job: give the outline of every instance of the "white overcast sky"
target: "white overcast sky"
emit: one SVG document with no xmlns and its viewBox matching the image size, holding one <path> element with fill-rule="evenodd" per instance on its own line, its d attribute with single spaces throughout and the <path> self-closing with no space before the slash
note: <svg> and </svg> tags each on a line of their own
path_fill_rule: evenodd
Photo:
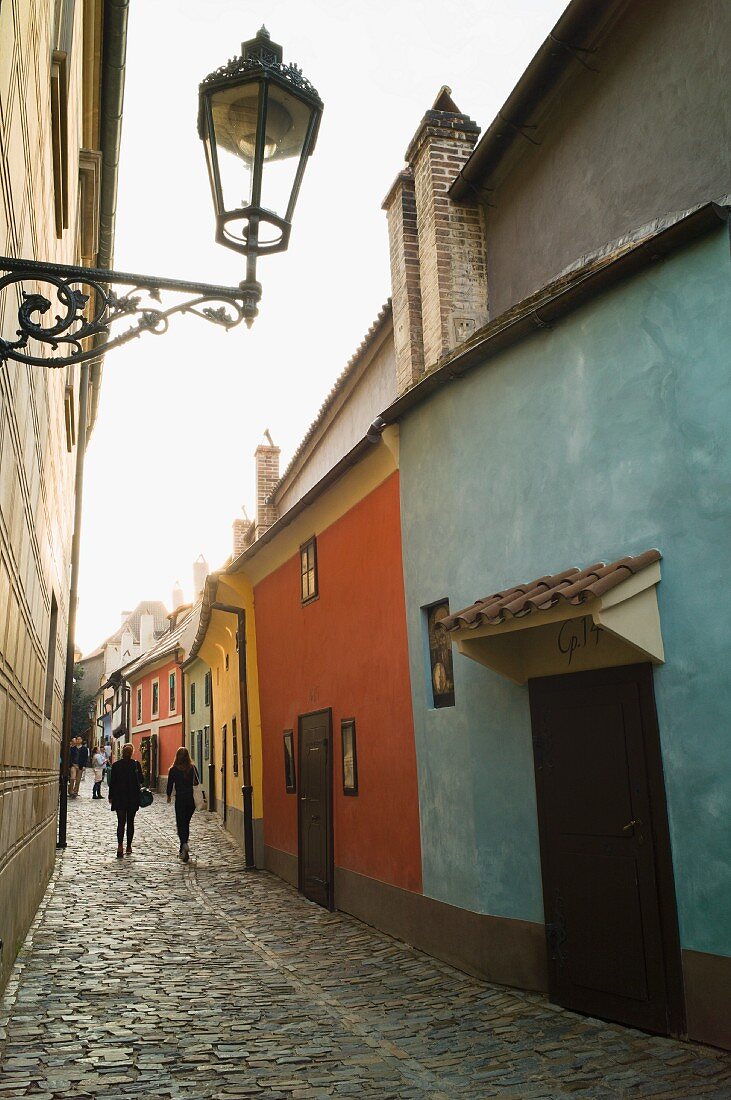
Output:
<svg viewBox="0 0 731 1100">
<path fill-rule="evenodd" d="M 179 578 L 187 598 L 192 596 L 192 562 L 202 552 L 213 569 L 221 565 L 231 550 L 231 525 L 243 506 L 254 516 L 253 452 L 267 427 L 282 450 L 282 470 L 317 412 L 322 401 L 390 293 L 387 230 L 381 204 L 417 126 L 443 84 L 450 86 L 457 105 L 484 129 L 489 124 L 565 6 L 565 0 L 370 0 L 366 5 L 333 0 L 146 0 L 130 5 L 129 31 L 115 258 L 116 269 L 236 285 L 244 276 L 242 257 L 214 243 L 212 203 L 196 123 L 198 81 L 235 54 L 263 23 L 319 91 L 325 106 L 318 144 L 304 179 L 288 252 L 259 261 L 263 296 L 255 327 L 225 333 L 194 317 L 177 318 L 166 336 L 146 336 L 110 353 L 105 364 L 99 418 L 87 455 L 77 640 L 86 653 L 118 627 L 121 613 L 144 599 L 160 599 L 170 608 L 172 587 Z"/>
</svg>

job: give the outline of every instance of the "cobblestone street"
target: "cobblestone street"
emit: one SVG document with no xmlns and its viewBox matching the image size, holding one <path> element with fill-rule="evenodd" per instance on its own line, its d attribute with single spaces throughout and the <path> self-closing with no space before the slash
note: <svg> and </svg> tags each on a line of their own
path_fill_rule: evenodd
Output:
<svg viewBox="0 0 731 1100">
<path fill-rule="evenodd" d="M 564 1012 L 539 998 L 475 981 L 339 914 L 329 914 L 266 873 L 244 874 L 240 852 L 211 814 L 194 816 L 190 864 L 178 862 L 173 812 L 162 797 L 138 815 L 134 855 L 119 862 L 107 802 L 91 802 L 88 778 L 79 800 L 69 804 L 70 847 L 58 860 L 50 889 L 13 974 L 0 1010 L 0 1097 L 68 1098 L 97 1097 L 211 1098 L 340 1096 L 477 1098 L 488 1097 L 731 1097 L 731 1058 L 715 1051 L 645 1035 Z"/>
</svg>

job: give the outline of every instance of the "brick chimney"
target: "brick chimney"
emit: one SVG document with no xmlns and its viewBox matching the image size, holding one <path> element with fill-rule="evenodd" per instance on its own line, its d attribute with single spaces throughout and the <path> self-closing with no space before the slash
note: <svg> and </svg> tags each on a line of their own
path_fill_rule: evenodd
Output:
<svg viewBox="0 0 731 1100">
<path fill-rule="evenodd" d="M 382 205 L 387 214 L 389 237 L 397 391 L 402 393 L 417 381 L 424 372 L 424 361 L 422 337 L 421 290 L 415 188 L 413 172 L 408 168 L 398 175 Z"/>
<path fill-rule="evenodd" d="M 268 444 L 260 444 L 255 451 L 256 471 L 256 523 L 255 535 L 257 539 L 276 521 L 277 515 L 275 505 L 265 503 L 279 481 L 279 464 L 280 448 L 274 445 L 268 430 L 264 432 Z"/>
<path fill-rule="evenodd" d="M 233 539 L 233 553 L 234 559 L 241 554 L 252 544 L 255 538 L 255 524 L 247 515 L 245 507 L 242 507 L 243 514 L 243 518 L 238 518 L 232 523 Z"/>
<path fill-rule="evenodd" d="M 459 110 L 452 99 L 450 89 L 443 86 L 432 108 L 426 113 L 406 153 L 408 169 L 399 176 L 384 204 L 388 210 L 399 391 L 416 381 L 424 369 L 428 370 L 487 321 L 487 274 L 480 208 L 458 205 L 448 198 L 448 187 L 470 155 L 479 135 L 479 127 Z M 418 286 L 420 314 L 416 304 L 417 278 L 411 264 L 414 243 L 413 212 L 415 208 L 418 249 Z M 419 364 L 417 331 L 420 319 L 423 363 Z M 398 333 L 399 320 L 408 314 L 408 324 L 404 323 L 404 334 Z M 414 202 L 409 199 L 410 176 L 413 180 Z"/>
</svg>

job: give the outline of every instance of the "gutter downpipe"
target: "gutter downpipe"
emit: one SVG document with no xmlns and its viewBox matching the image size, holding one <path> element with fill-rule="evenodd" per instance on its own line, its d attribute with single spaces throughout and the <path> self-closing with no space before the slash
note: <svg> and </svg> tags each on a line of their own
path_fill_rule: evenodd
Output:
<svg viewBox="0 0 731 1100">
<path fill-rule="evenodd" d="M 238 657 L 239 671 L 239 691 L 241 722 L 243 773 L 244 782 L 241 789 L 243 798 L 245 871 L 256 870 L 254 849 L 253 808 L 253 793 L 248 712 L 248 696 L 246 662 L 246 613 L 244 609 L 213 601 L 210 605 L 211 611 L 219 611 L 235 615 L 237 620 Z"/>
<path fill-rule="evenodd" d="M 104 7 L 101 140 L 103 163 L 100 205 L 100 237 L 97 261 L 103 267 L 109 266 L 112 260 L 124 88 L 129 0 L 105 0 Z M 73 678 L 79 567 L 84 462 L 87 443 L 96 415 L 103 356 L 81 365 L 75 482 L 75 491 L 65 680 L 59 777 L 59 805 L 57 849 L 65 849 L 67 844 L 69 762 L 73 701 Z M 91 393 L 91 419 L 89 415 L 90 388 Z"/>
</svg>

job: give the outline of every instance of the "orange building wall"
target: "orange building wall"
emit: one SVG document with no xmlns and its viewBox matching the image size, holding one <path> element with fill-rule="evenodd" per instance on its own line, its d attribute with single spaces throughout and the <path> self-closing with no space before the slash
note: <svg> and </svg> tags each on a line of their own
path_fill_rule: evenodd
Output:
<svg viewBox="0 0 731 1100">
<path fill-rule="evenodd" d="M 175 661 L 171 661 L 147 673 L 137 681 L 130 684 L 131 692 L 130 696 L 132 740 L 135 750 L 135 758 L 141 759 L 141 744 L 143 737 L 150 736 L 151 729 L 158 734 L 158 772 L 160 777 L 165 777 L 172 764 L 177 750 L 183 743 L 183 723 L 182 712 L 184 701 L 182 697 L 183 685 L 182 671 Z M 172 713 L 169 706 L 169 675 L 173 670 L 177 674 L 175 709 Z M 152 681 L 159 679 L 159 714 L 153 718 L 151 709 L 152 699 Z M 136 700 L 138 687 L 142 687 L 142 730 L 136 729 Z M 168 725 L 156 726 L 160 721 L 167 721 L 172 718 L 178 718 Z"/>
<path fill-rule="evenodd" d="M 285 792 L 282 731 L 293 728 L 297 744 L 298 715 L 331 707 L 333 722 L 333 804 L 335 865 L 411 891 L 421 892 L 421 858 L 416 766 L 405 618 L 401 548 L 398 472 L 394 474 L 317 537 L 319 598 L 306 606 L 301 605 L 299 556 L 292 558 L 255 586 L 255 602 L 263 747 L 265 844 L 292 854 L 297 854 L 297 795 Z M 340 721 L 355 717 L 359 790 L 358 796 L 343 795 Z"/>
</svg>

